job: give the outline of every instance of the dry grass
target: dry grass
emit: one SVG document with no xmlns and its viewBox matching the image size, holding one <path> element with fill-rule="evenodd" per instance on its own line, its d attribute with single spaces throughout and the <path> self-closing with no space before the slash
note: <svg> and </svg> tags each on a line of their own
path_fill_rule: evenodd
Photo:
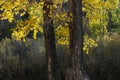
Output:
<svg viewBox="0 0 120 80">
<path fill-rule="evenodd" d="M 0 42 L 0 80 L 47 80 L 47 72 L 46 57 L 44 47 L 44 43 L 43 39 L 34 40 L 30 39 L 28 39 L 26 43 L 24 43 L 17 41 L 9 39 L 5 39 Z M 108 34 L 101 38 L 102 39 L 97 40 L 98 46 L 94 48 L 91 48 L 89 54 L 85 54 L 84 57 L 84 62 L 85 62 L 84 66 L 86 71 L 92 80 L 120 80 L 120 40 L 120 36 L 116 34 Z M 62 73 L 64 77 L 66 71 L 68 55 L 67 56 L 68 48 L 65 46 L 57 45 L 57 51 L 61 69 L 63 73 Z"/>
</svg>

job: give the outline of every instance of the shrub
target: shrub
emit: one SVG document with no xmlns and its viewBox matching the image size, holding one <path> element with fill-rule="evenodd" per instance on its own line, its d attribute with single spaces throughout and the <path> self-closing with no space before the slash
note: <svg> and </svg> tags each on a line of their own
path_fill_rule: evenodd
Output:
<svg viewBox="0 0 120 80">
<path fill-rule="evenodd" d="M 36 40 L 31 39 L 27 39 L 26 42 L 16 41 L 16 40 L 5 38 L 7 39 L 3 39 L 0 43 L 0 80 L 47 80 L 47 71 L 46 56 L 45 51 L 44 40 L 43 38 L 39 38 Z M 67 54 L 65 54 L 67 51 L 68 50 L 66 46 L 58 45 L 57 46 L 57 52 L 59 57 L 58 58 L 60 63 L 60 67 L 62 72 L 61 74 L 64 78 L 66 68 L 67 66 Z"/>
<path fill-rule="evenodd" d="M 27 39 L 27 40 L 25 43 L 11 39 L 6 39 L 8 38 L 4 39 L 0 42 L 0 80 L 47 80 L 47 71 L 46 56 L 45 51 L 43 38 L 39 38 L 36 40 L 31 39 Z M 101 38 L 97 40 L 97 42 L 98 46 L 90 49 L 89 54 L 84 54 L 84 67 L 86 71 L 90 77 L 91 80 L 120 80 L 120 75 L 119 77 L 120 71 L 120 49 L 120 36 L 117 34 L 107 34 L 109 35 L 105 35 Z M 58 57 L 60 64 L 60 68 L 64 77 L 66 70 L 66 69 L 68 66 L 68 47 L 60 45 L 57 45 L 57 49 Z"/>
<path fill-rule="evenodd" d="M 91 49 L 88 55 L 85 55 L 85 67 L 90 76 L 91 80 L 120 80 L 120 75 L 119 77 L 120 71 L 120 38 L 119 40 L 120 36 L 116 34 L 111 34 L 113 35 L 106 35 L 103 37 L 102 38 L 102 39 L 98 41 L 98 46 L 95 48 Z"/>
<path fill-rule="evenodd" d="M 47 74 L 46 75 L 47 70 L 46 63 L 46 57 L 44 48 L 44 44 L 42 39 L 39 39 L 35 41 L 32 39 L 28 39 L 26 43 L 25 43 L 18 41 L 10 39 L 6 39 L 8 38 L 4 39 L 0 42 L 0 80 L 40 80 L 41 77 L 42 80 L 46 80 L 46 76 Z"/>
</svg>

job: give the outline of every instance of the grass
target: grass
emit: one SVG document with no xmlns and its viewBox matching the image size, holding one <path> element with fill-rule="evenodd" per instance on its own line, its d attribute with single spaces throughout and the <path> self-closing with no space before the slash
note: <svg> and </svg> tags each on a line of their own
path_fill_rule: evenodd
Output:
<svg viewBox="0 0 120 80">
<path fill-rule="evenodd" d="M 47 80 L 47 70 L 46 57 L 44 43 L 43 38 L 39 38 L 36 40 L 31 39 L 27 39 L 27 42 L 24 43 L 22 42 L 6 38 L 1 41 L 0 42 L 0 80 Z M 120 35 L 115 33 L 116 34 L 108 34 L 104 35 L 101 39 L 97 39 L 97 42 L 98 46 L 90 49 L 89 54 L 85 54 L 84 57 L 84 68 L 90 77 L 91 80 L 120 80 L 120 75 L 119 77 L 120 71 Z M 58 45 L 57 44 L 57 49 L 58 57 L 60 64 L 61 71 L 62 71 L 64 76 L 65 76 L 67 65 L 68 54 L 68 49 L 66 46 Z"/>
</svg>

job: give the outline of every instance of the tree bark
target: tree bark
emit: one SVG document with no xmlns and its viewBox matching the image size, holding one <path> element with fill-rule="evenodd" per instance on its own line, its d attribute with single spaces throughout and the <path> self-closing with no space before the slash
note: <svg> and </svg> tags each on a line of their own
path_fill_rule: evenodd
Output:
<svg viewBox="0 0 120 80">
<path fill-rule="evenodd" d="M 48 72 L 48 80 L 61 80 L 61 74 L 60 76 L 61 73 L 60 72 L 58 60 L 56 52 L 56 51 L 55 36 L 53 24 L 52 13 L 52 11 L 50 7 L 52 7 L 53 3 L 52 4 L 52 0 L 46 0 L 48 1 L 45 0 L 43 9 L 44 11 L 44 15 L 43 13 L 44 19 L 44 23 L 43 27 L 44 31 L 45 45 L 47 58 Z"/>
<path fill-rule="evenodd" d="M 72 75 L 71 73 L 72 79 L 70 80 L 83 80 L 83 32 L 82 17 L 82 0 L 69 0 L 70 5 L 68 6 L 72 6 L 69 8 L 71 8 L 70 10 L 72 14 L 72 20 L 69 25 L 70 39 L 70 51 L 71 59 L 70 57 L 72 66 L 71 68 L 72 70 L 69 69 L 69 71 L 72 71 Z"/>
<path fill-rule="evenodd" d="M 69 14 L 68 15 L 70 19 L 69 26 L 68 25 L 69 29 L 70 36 L 69 41 L 69 59 L 70 57 L 69 62 L 69 67 L 72 68 L 72 67 L 73 61 L 72 63 L 74 56 L 73 52 L 74 54 L 74 30 L 73 19 L 71 18 L 73 18 L 71 14 L 72 14 L 72 0 L 69 0 Z"/>
</svg>

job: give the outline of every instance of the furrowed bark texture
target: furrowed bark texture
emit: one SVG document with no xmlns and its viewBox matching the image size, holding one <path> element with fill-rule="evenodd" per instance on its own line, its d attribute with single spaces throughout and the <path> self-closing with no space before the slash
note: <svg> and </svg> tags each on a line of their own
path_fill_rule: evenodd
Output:
<svg viewBox="0 0 120 80">
<path fill-rule="evenodd" d="M 72 6 L 70 8 L 70 12 L 72 15 L 72 20 L 69 25 L 70 39 L 70 48 L 71 62 L 72 66 L 69 68 L 68 69 L 68 73 L 73 72 L 70 74 L 72 79 L 65 78 L 67 79 L 65 80 L 83 80 L 83 33 L 82 18 L 82 0 L 69 0 L 69 4 L 71 4 L 68 6 Z"/>
<path fill-rule="evenodd" d="M 46 52 L 47 58 L 48 72 L 48 80 L 61 80 L 61 75 L 59 74 L 61 74 L 59 69 L 59 65 L 57 56 L 56 51 L 55 36 L 53 22 L 52 15 L 52 11 L 50 7 L 52 7 L 53 3 L 52 4 L 52 0 L 48 0 L 44 2 L 44 7 L 43 8 L 44 12 L 43 16 L 44 14 L 44 23 L 43 27 L 44 31 L 45 43 Z"/>
</svg>

